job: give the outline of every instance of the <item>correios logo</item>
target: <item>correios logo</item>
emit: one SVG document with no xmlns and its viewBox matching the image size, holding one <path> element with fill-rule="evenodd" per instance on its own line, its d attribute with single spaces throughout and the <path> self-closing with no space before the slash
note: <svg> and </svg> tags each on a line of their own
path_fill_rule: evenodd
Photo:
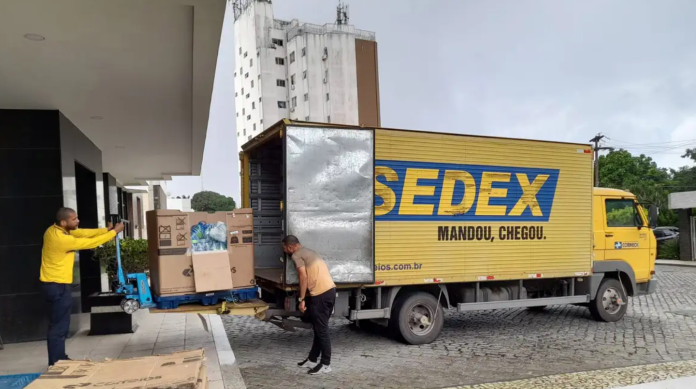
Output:
<svg viewBox="0 0 696 389">
<path fill-rule="evenodd" d="M 559 169 L 450 164 L 377 160 L 375 170 L 375 215 L 377 221 L 422 221 L 539 222 L 548 222 L 553 206 L 559 175 Z"/>
</svg>

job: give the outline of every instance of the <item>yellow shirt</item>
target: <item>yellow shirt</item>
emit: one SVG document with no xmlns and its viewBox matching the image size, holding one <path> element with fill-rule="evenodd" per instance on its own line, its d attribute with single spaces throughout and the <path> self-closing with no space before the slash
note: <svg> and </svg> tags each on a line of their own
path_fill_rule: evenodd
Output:
<svg viewBox="0 0 696 389">
<path fill-rule="evenodd" d="M 296 265 L 297 269 L 304 267 L 306 268 L 308 283 L 308 288 L 311 296 L 317 296 L 337 287 L 333 281 L 327 266 L 323 259 L 314 251 L 304 247 L 302 247 L 291 256 Z"/>
<path fill-rule="evenodd" d="M 44 235 L 42 253 L 42 262 L 40 272 L 40 281 L 45 282 L 51 282 L 63 284 L 72 284 L 73 280 L 73 268 L 75 260 L 75 251 L 95 248 L 107 242 L 116 236 L 115 230 L 109 231 L 106 229 L 80 229 L 74 230 L 69 233 L 59 226 L 53 225 L 47 229 Z"/>
</svg>

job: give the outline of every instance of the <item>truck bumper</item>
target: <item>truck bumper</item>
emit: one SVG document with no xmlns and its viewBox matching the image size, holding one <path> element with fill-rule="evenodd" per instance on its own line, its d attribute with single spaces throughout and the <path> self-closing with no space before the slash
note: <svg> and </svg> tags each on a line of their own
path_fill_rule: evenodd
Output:
<svg viewBox="0 0 696 389">
<path fill-rule="evenodd" d="M 638 296 L 653 294 L 656 291 L 658 280 L 653 278 L 647 282 L 643 283 L 640 283 L 636 284 L 637 293 L 635 294 Z"/>
</svg>

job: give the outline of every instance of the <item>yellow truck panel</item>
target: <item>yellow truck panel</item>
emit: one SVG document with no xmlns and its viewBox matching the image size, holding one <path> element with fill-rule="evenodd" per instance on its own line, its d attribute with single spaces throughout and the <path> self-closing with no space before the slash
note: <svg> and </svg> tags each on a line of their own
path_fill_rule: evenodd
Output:
<svg viewBox="0 0 696 389">
<path fill-rule="evenodd" d="M 592 151 L 587 145 L 378 129 L 375 134 L 375 285 L 396 285 L 582 276 L 592 271 Z"/>
</svg>

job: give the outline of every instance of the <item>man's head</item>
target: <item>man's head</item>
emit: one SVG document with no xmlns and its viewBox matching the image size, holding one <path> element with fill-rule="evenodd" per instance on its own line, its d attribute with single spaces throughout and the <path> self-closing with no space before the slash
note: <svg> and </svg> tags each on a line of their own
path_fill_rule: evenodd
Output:
<svg viewBox="0 0 696 389">
<path fill-rule="evenodd" d="M 56 215 L 56 225 L 61 227 L 67 231 L 75 230 L 79 225 L 79 220 L 76 211 L 70 208 L 60 208 Z"/>
<path fill-rule="evenodd" d="M 295 253 L 297 251 L 302 247 L 299 240 L 296 236 L 292 235 L 288 235 L 282 240 L 284 252 L 291 255 Z"/>
</svg>

